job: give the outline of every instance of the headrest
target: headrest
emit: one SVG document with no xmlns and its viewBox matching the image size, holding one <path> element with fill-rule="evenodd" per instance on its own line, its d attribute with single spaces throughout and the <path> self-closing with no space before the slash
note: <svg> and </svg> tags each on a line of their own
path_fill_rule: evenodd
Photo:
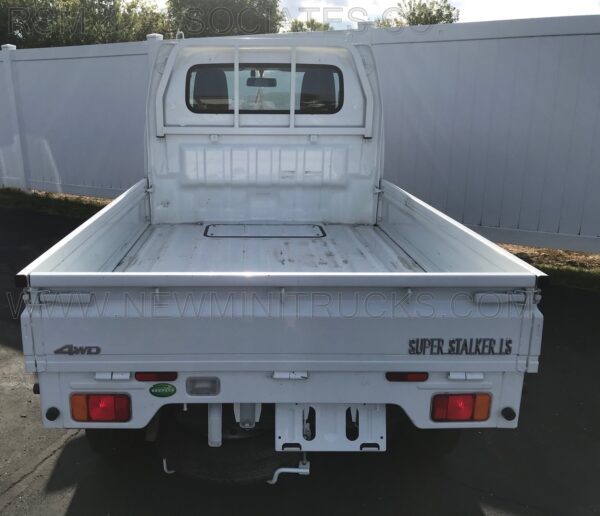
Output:
<svg viewBox="0 0 600 516">
<path fill-rule="evenodd" d="M 194 101 L 197 109 L 201 111 L 207 111 L 211 112 L 218 111 L 229 111 L 229 99 L 227 83 L 225 72 L 222 68 L 204 67 L 197 69 L 194 85 Z"/>
<path fill-rule="evenodd" d="M 302 80 L 300 102 L 300 110 L 304 112 L 315 113 L 327 113 L 335 110 L 336 106 L 336 100 L 334 76 L 331 69 L 323 68 L 314 68 L 306 71 Z"/>
</svg>

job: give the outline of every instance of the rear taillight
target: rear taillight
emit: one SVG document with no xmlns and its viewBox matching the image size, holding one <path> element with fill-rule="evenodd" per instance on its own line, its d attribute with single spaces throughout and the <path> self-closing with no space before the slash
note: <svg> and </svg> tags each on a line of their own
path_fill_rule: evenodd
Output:
<svg viewBox="0 0 600 516">
<path fill-rule="evenodd" d="M 135 378 L 137 381 L 148 382 L 162 382 L 175 381 L 178 376 L 178 372 L 135 372 Z"/>
<path fill-rule="evenodd" d="M 393 382 L 423 382 L 428 380 L 428 372 L 387 372 L 385 376 L 388 381 Z"/>
<path fill-rule="evenodd" d="M 131 401 L 129 396 L 124 394 L 73 394 L 70 399 L 71 411 L 71 415 L 73 420 L 81 422 L 125 422 L 131 420 Z"/>
<path fill-rule="evenodd" d="M 431 416 L 432 420 L 437 422 L 484 421 L 488 419 L 490 412 L 491 398 L 490 394 L 484 393 L 473 393 L 469 394 L 439 394 L 434 396 L 432 400 L 431 411 Z"/>
</svg>

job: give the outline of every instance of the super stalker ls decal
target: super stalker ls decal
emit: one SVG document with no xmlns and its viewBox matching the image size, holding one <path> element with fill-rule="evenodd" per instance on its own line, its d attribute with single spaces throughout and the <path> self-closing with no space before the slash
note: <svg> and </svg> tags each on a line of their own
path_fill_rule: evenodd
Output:
<svg viewBox="0 0 600 516">
<path fill-rule="evenodd" d="M 512 339 L 508 338 L 453 338 L 447 340 L 443 338 L 417 338 L 409 340 L 409 354 L 418 355 L 507 355 L 512 353 Z"/>
</svg>

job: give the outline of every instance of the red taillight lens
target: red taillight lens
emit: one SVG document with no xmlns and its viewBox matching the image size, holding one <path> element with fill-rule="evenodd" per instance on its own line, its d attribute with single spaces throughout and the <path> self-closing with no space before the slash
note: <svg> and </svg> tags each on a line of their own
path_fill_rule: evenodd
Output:
<svg viewBox="0 0 600 516">
<path fill-rule="evenodd" d="M 119 394 L 75 394 L 71 396 L 71 412 L 72 418 L 76 421 L 109 422 L 125 422 L 131 420 L 131 403 L 129 395 Z"/>
<path fill-rule="evenodd" d="M 391 382 L 423 382 L 428 380 L 428 373 L 424 372 L 386 372 L 386 379 Z"/>
<path fill-rule="evenodd" d="M 484 393 L 476 394 L 440 394 L 433 397 L 431 409 L 431 417 L 433 421 L 440 422 L 479 421 L 483 421 L 489 419 L 489 411 L 491 403 L 491 395 Z"/>
<path fill-rule="evenodd" d="M 108 395 L 90 395 L 88 398 L 88 409 L 90 420 L 95 421 L 115 421 L 115 401 L 113 396 Z"/>
<path fill-rule="evenodd" d="M 452 421 L 464 421 L 472 419 L 474 403 L 474 396 L 470 395 L 452 395 L 447 397 L 447 420 Z"/>
<path fill-rule="evenodd" d="M 178 376 L 178 372 L 135 372 L 135 378 L 137 381 L 148 382 L 175 381 Z"/>
</svg>

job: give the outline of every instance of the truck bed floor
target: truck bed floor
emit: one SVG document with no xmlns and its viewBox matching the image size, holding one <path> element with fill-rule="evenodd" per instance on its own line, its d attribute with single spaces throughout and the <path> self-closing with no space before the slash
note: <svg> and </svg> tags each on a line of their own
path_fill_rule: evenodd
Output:
<svg viewBox="0 0 600 516">
<path fill-rule="evenodd" d="M 269 272 L 419 272 L 424 270 L 377 226 L 363 225 L 322 225 L 325 235 L 319 238 L 282 236 L 273 238 L 249 237 L 224 238 L 205 235 L 207 224 L 159 224 L 150 226 L 119 263 L 114 271 L 127 272 L 236 272 L 240 271 Z"/>
</svg>

